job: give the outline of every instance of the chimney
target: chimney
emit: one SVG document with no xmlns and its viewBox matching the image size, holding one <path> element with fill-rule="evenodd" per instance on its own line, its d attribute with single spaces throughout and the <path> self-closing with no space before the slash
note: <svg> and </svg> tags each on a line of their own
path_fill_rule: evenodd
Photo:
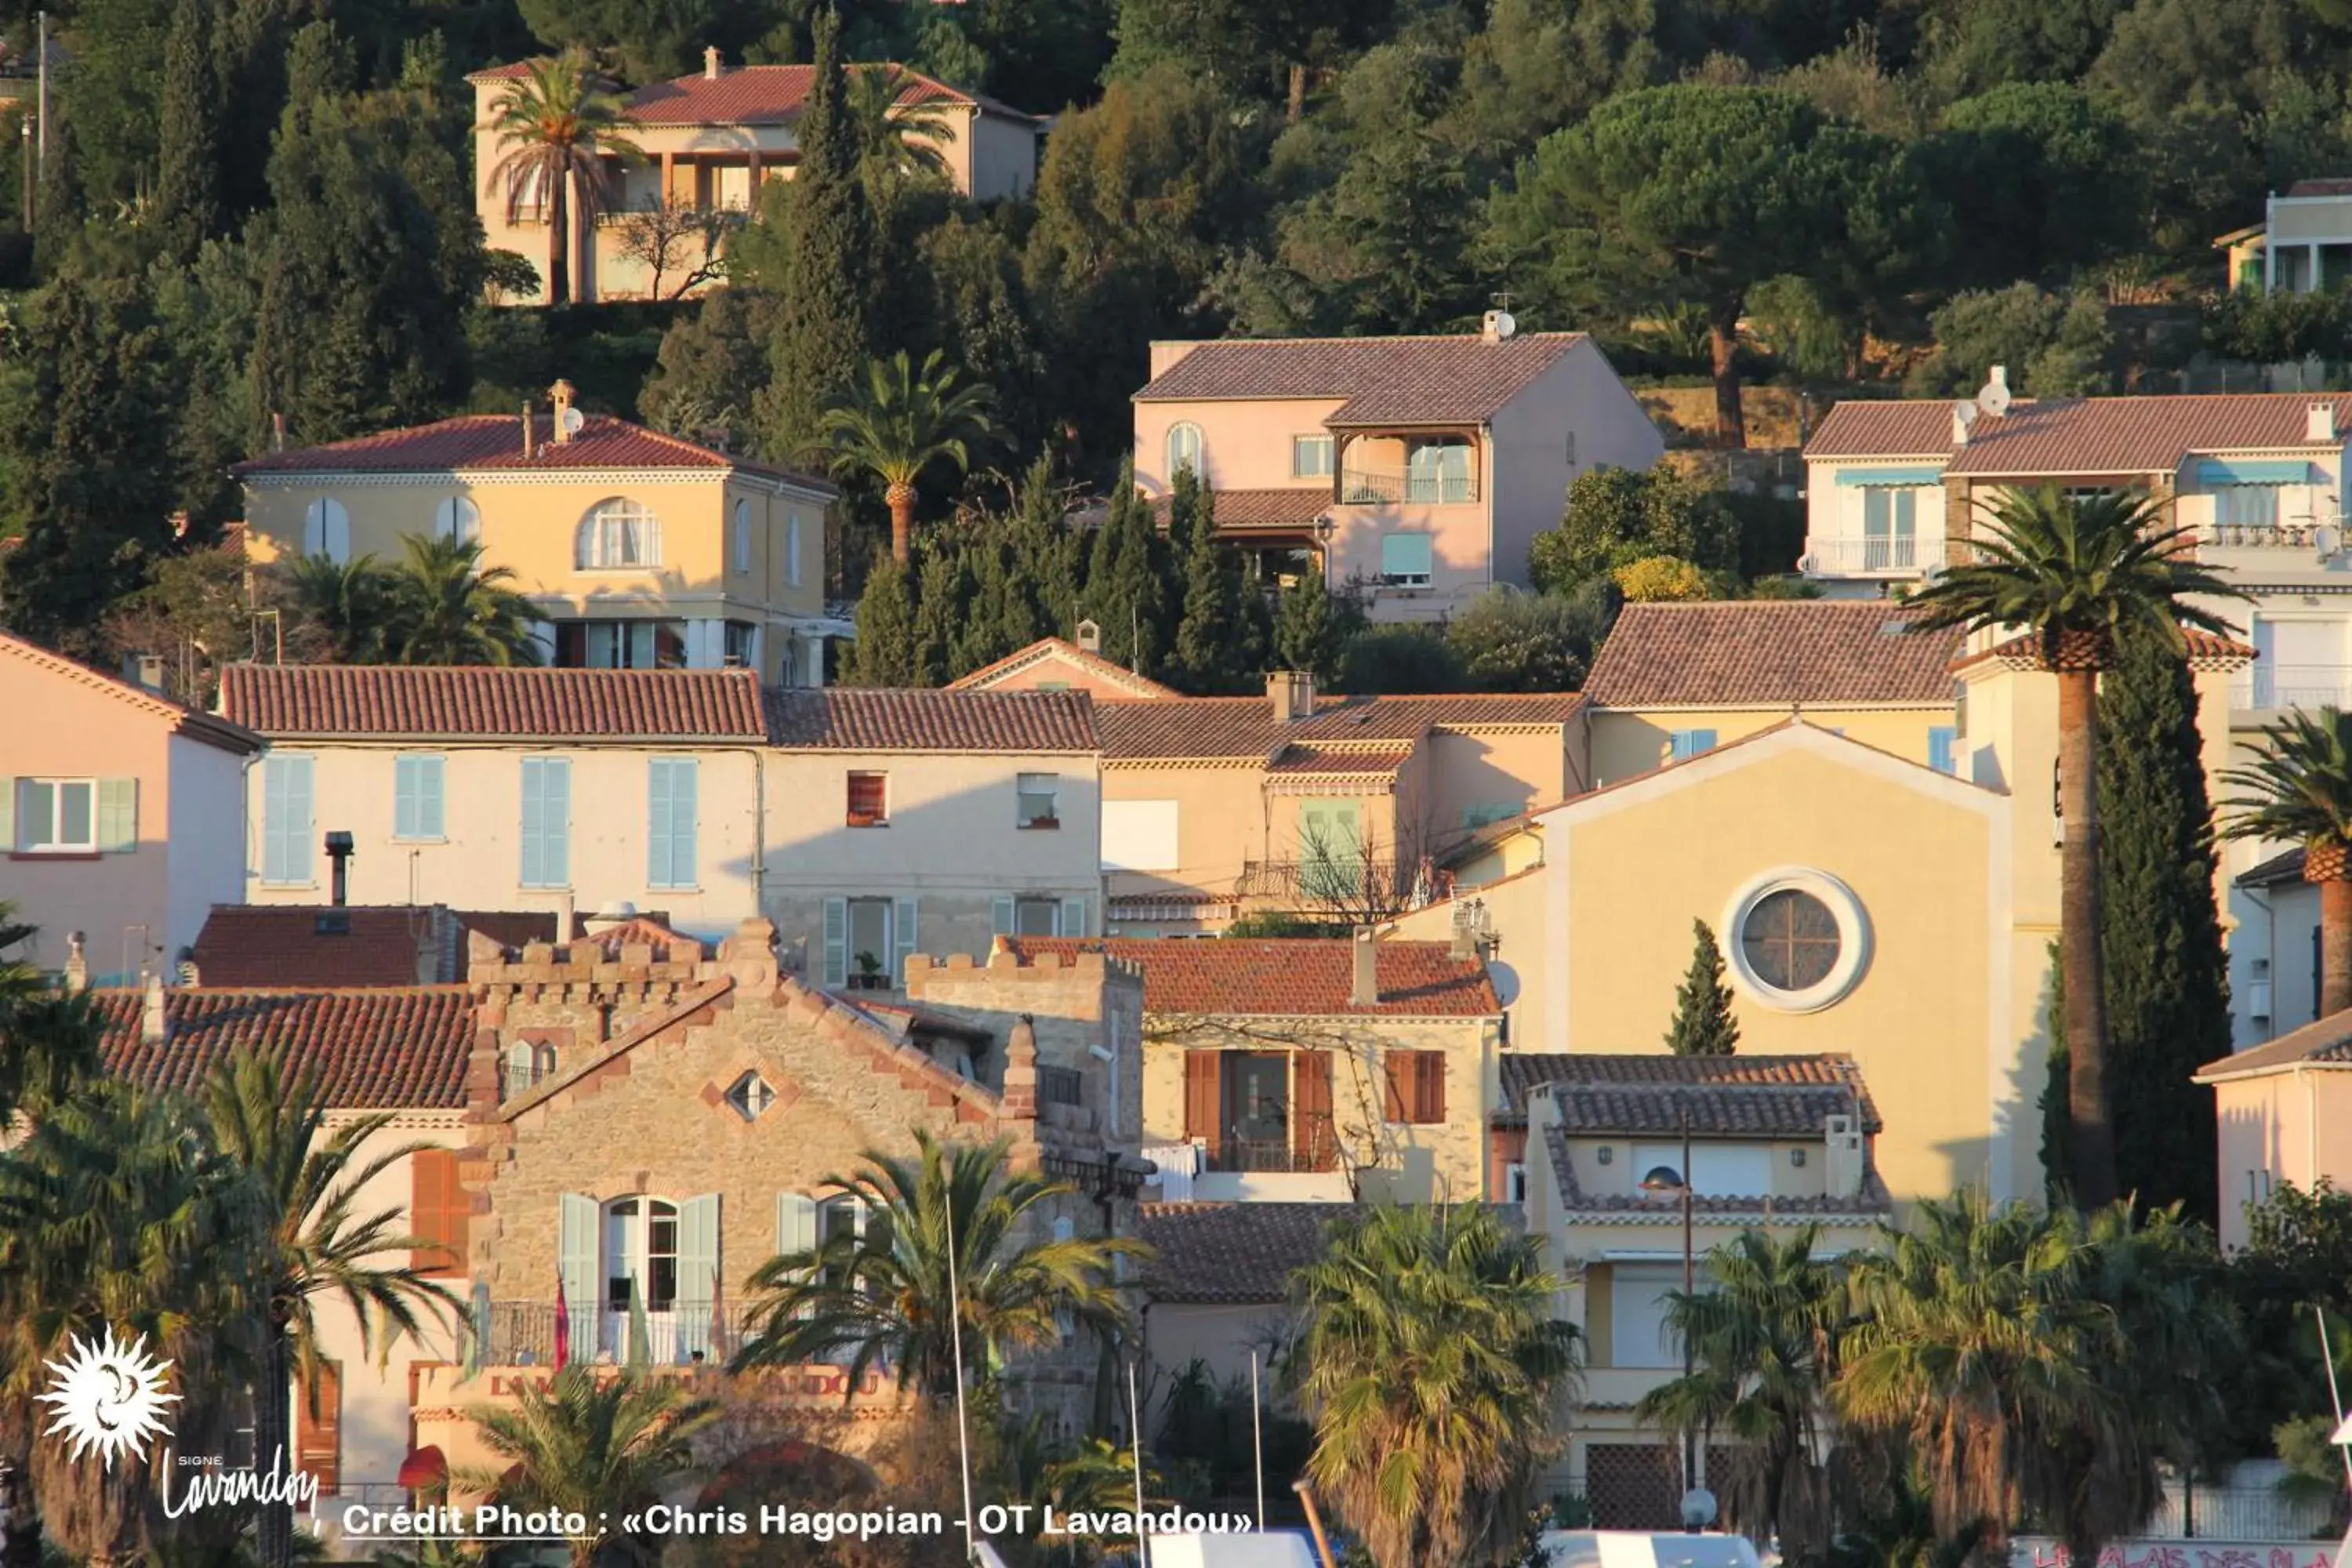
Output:
<svg viewBox="0 0 2352 1568">
<path fill-rule="evenodd" d="M 1276 724 L 1287 724 L 1312 718 L 1315 707 L 1315 686 L 1312 672 L 1304 670 L 1278 670 L 1268 674 L 1267 693 Z"/>
<path fill-rule="evenodd" d="M 286 437 L 286 422 L 282 412 L 273 410 L 270 416 L 271 424 L 270 449 L 272 453 L 281 453 L 285 450 Z"/>
<path fill-rule="evenodd" d="M 567 890 L 560 896 L 556 916 L 557 927 L 554 939 L 558 945 L 565 944 L 573 940 L 577 924 L 575 914 L 576 908 L 574 895 Z"/>
<path fill-rule="evenodd" d="M 331 903 L 335 908 L 346 908 L 348 894 L 348 865 L 354 853 L 353 835 L 348 831 L 330 831 L 325 837 L 324 848 L 331 864 Z"/>
<path fill-rule="evenodd" d="M 2306 439 L 2313 442 L 2334 442 L 2338 439 L 2336 420 L 2335 405 L 2328 403 L 2315 403 L 2308 406 L 2306 416 Z"/>
<path fill-rule="evenodd" d="M 718 80 L 722 73 L 721 52 L 717 47 L 707 47 L 704 52 L 704 79 L 709 80 Z"/>
<path fill-rule="evenodd" d="M 64 968 L 64 984 L 68 993 L 80 993 L 89 988 L 90 979 L 86 950 L 86 934 L 75 930 L 68 934 L 68 953 Z"/>
<path fill-rule="evenodd" d="M 1950 441 L 1955 448 L 1966 447 L 1972 422 L 1974 405 L 1963 402 L 1955 402 L 1951 411 Z"/>
<path fill-rule="evenodd" d="M 164 693 L 166 682 L 166 661 L 161 655 L 142 653 L 124 656 L 121 676 L 125 681 L 159 695 Z"/>
<path fill-rule="evenodd" d="M 521 429 L 522 455 L 527 460 L 534 456 L 534 431 L 531 404 L 527 400 L 521 405 Z"/>
<path fill-rule="evenodd" d="M 1993 364 L 1989 368 L 1988 387 L 1996 391 L 2005 399 L 2011 393 L 2007 379 L 2006 366 L 2002 364 Z"/>
<path fill-rule="evenodd" d="M 573 437 L 568 420 L 572 409 L 575 390 L 567 379 L 559 379 L 550 390 L 552 402 L 552 439 L 558 444 L 568 444 Z"/>
<path fill-rule="evenodd" d="M 150 973 L 145 981 L 141 1026 L 142 1043 L 161 1044 L 167 1038 L 166 993 L 162 974 Z"/>
<path fill-rule="evenodd" d="M 1076 646 L 1084 652 L 1099 655 L 1101 647 L 1101 637 L 1099 625 L 1091 619 L 1084 619 L 1078 622 L 1075 629 Z"/>
<path fill-rule="evenodd" d="M 1372 927 L 1357 928 L 1352 939 L 1352 963 L 1349 1003 L 1351 1006 L 1369 1008 L 1377 1005 L 1380 1000 L 1377 975 L 1377 936 Z"/>
</svg>

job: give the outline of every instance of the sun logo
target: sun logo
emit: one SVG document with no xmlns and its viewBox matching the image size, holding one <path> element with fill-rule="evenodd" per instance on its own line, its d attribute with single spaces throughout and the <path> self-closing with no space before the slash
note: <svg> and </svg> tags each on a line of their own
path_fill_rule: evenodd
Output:
<svg viewBox="0 0 2352 1568">
<path fill-rule="evenodd" d="M 144 1335 L 134 1335 L 127 1343 L 118 1342 L 110 1324 L 101 1343 L 73 1336 L 68 1354 L 46 1364 L 54 1378 L 38 1401 L 55 1406 L 55 1419 L 46 1433 L 73 1441 L 72 1458 L 77 1460 L 95 1447 L 110 1472 L 117 1456 L 139 1451 L 149 1439 L 171 1434 L 163 1418 L 163 1407 L 180 1397 L 164 1390 L 164 1377 L 172 1363 L 147 1356 Z"/>
</svg>

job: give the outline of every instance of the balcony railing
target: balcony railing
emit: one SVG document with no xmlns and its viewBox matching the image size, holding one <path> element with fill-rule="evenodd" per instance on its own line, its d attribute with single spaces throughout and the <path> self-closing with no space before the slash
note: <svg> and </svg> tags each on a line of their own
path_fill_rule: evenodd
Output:
<svg viewBox="0 0 2352 1568">
<path fill-rule="evenodd" d="M 1946 542 L 1941 535 L 1874 537 L 1856 536 L 1807 536 L 1801 569 L 1809 576 L 1894 575 L 1917 573 L 1944 564 Z"/>
<path fill-rule="evenodd" d="M 1307 1152 L 1301 1152 L 1295 1138 L 1266 1139 L 1227 1136 L 1207 1152 L 1206 1169 L 1213 1173 L 1325 1173 L 1337 1169 L 1337 1149 L 1327 1126 L 1312 1136 Z"/>
<path fill-rule="evenodd" d="M 643 1314 L 647 1342 L 643 1358 L 651 1366 L 683 1366 L 702 1363 L 722 1365 L 759 1328 L 748 1312 L 739 1306 L 715 1308 L 709 1302 L 678 1301 L 669 1308 Z M 481 1364 L 494 1366 L 554 1366 L 557 1310 L 552 1301 L 492 1301 L 488 1313 L 488 1337 L 480 1357 Z M 630 1314 L 590 1305 L 574 1310 L 567 1302 L 568 1359 L 572 1363 L 625 1364 L 632 1354 Z"/>
<path fill-rule="evenodd" d="M 1475 475 L 1460 472 L 1421 472 L 1352 468 L 1342 469 L 1339 496 L 1342 504 L 1452 504 L 1474 502 L 1478 500 Z"/>
<path fill-rule="evenodd" d="M 2281 523 L 2206 523 L 2194 528 L 2194 536 L 2200 547 L 2218 550 L 2279 551 L 2318 554 L 2325 541 L 2333 548 L 2342 545 L 2341 523 L 2305 521 Z"/>
<path fill-rule="evenodd" d="M 2316 709 L 2324 707 L 2352 708 L 2352 665 L 2273 665 L 2258 662 L 2250 668 L 2237 672 L 2231 686 L 2231 704 L 2238 709 Z"/>
</svg>

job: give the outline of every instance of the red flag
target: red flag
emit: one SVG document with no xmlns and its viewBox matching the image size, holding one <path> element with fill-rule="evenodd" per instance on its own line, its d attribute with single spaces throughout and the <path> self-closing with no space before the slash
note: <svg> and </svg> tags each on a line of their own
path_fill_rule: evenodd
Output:
<svg viewBox="0 0 2352 1568">
<path fill-rule="evenodd" d="M 560 1373 L 568 1363 L 570 1352 L 570 1321 L 562 1273 L 560 1267 L 558 1272 L 553 1331 L 553 1354 L 554 1369 Z"/>
</svg>

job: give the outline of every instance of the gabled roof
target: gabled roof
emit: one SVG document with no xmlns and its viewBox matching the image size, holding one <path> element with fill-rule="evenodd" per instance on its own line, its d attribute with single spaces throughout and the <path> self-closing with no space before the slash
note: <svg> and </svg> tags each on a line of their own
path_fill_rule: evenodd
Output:
<svg viewBox="0 0 2352 1568">
<path fill-rule="evenodd" d="M 293 447 L 231 466 L 234 475 L 473 472 L 677 469 L 706 471 L 716 478 L 736 470 L 785 482 L 824 498 L 839 494 L 835 486 L 824 479 L 727 453 L 608 416 L 588 414 L 580 431 L 568 441 L 556 441 L 551 414 L 534 416 L 533 453 L 524 456 L 520 415 L 473 415 L 316 446 Z"/>
<path fill-rule="evenodd" d="M 2191 456 L 2242 452 L 2305 452 L 2317 457 L 2341 448 L 2345 432 L 2352 432 L 2352 394 L 2218 394 L 2018 400 L 2006 416 L 1978 417 L 1961 447 L 1952 441 L 1952 404 L 1945 400 L 1846 401 L 1836 404 L 1805 448 L 1806 458 L 1944 458 L 1946 475 L 2020 478 L 2134 476 L 2173 473 Z M 2336 439 L 2315 441 L 2308 437 L 2306 412 L 2316 404 L 2333 407 Z"/>
<path fill-rule="evenodd" d="M 1664 1054 L 1506 1053 L 1497 1058 L 1501 1093 L 1491 1121 L 1497 1126 L 1526 1126 L 1529 1099 L 1537 1089 L 1549 1086 L 1570 1133 L 1667 1133 L 1679 1131 L 1682 1112 L 1689 1110 L 1693 1133 L 1705 1137 L 1819 1136 L 1826 1117 L 1859 1110 L 1865 1133 L 1880 1132 L 1882 1122 L 1855 1062 L 1846 1055 L 1684 1057 Z"/>
<path fill-rule="evenodd" d="M 787 124 L 797 119 L 814 79 L 813 65 L 726 66 L 716 79 L 698 72 L 637 89 L 623 106 L 627 117 L 644 125 L 728 125 Z M 895 101 L 900 107 L 931 104 L 965 105 L 1034 123 L 1037 118 L 986 96 L 961 91 L 936 79 L 893 62 L 851 63 L 846 68 L 852 73 L 886 69 L 898 73 L 905 84 Z M 528 74 L 527 62 L 511 62 L 472 72 L 465 79 L 475 83 L 519 79 Z"/>
<path fill-rule="evenodd" d="M 2194 1076 L 2194 1082 L 2210 1084 L 2241 1077 L 2260 1076 L 2307 1067 L 2352 1069 L 2352 1011 L 2320 1018 L 2260 1046 L 2204 1064 Z"/>
<path fill-rule="evenodd" d="M 1503 1011 L 1480 957 L 1455 957 L 1448 942 L 1391 941 L 1377 942 L 1376 974 L 1379 1002 L 1370 1008 L 1352 1005 L 1353 939 L 1345 938 L 1158 940 L 999 937 L 998 946 L 1025 960 L 1049 952 L 1067 959 L 1081 952 L 1099 952 L 1142 973 L 1146 1012 L 1163 1015 L 1365 1017 L 1369 1016 L 1490 1017 Z"/>
<path fill-rule="evenodd" d="M 2237 887 L 2265 888 L 2286 884 L 2303 884 L 2306 854 L 2305 847 L 2298 846 L 2268 858 L 2239 875 L 2235 879 Z"/>
<path fill-rule="evenodd" d="M 2257 650 L 2225 636 L 2186 626 L 2181 627 L 2185 661 L 2191 669 L 2235 669 L 2257 658 Z M 1995 659 L 2010 668 L 2030 670 L 2044 668 L 2043 643 L 2033 634 L 2020 634 L 1982 651 L 1957 659 L 1952 668 L 1957 670 Z M 2062 652 L 2062 661 L 2070 657 Z"/>
<path fill-rule="evenodd" d="M 166 1037 L 158 1043 L 141 1039 L 145 993 L 131 988 L 90 993 L 105 1030 L 101 1049 L 106 1070 L 150 1088 L 190 1091 L 238 1047 L 282 1055 L 289 1074 L 317 1070 L 328 1106 L 353 1110 L 453 1109 L 462 1107 L 476 1018 L 472 995 L 464 986 L 414 986 L 343 990 L 176 989 L 165 993 Z"/>
<path fill-rule="evenodd" d="M 1062 637 L 1050 636 L 949 683 L 947 689 L 994 689 L 1013 677 L 1047 664 L 1066 664 L 1096 679 L 1139 699 L 1174 698 L 1180 695 L 1172 689 L 1136 674 Z"/>
<path fill-rule="evenodd" d="M 1271 763 L 1284 747 L 1414 741 L 1432 729 L 1474 732 L 1519 727 L 1545 728 L 1567 723 L 1581 700 L 1576 693 L 1323 697 L 1311 718 L 1278 724 L 1267 697 L 1174 698 L 1152 701 L 1104 701 L 1096 706 L 1096 721 L 1106 759 L 1258 759 Z"/>
<path fill-rule="evenodd" d="M 1218 533 L 1265 531 L 1295 531 L 1310 527 L 1335 506 L 1335 499 L 1328 485 L 1314 487 L 1218 489 L 1213 491 L 1213 514 Z M 1155 522 L 1165 528 L 1172 509 L 1171 497 L 1154 497 L 1150 504 Z"/>
<path fill-rule="evenodd" d="M 1490 417 L 1562 357 L 1583 333 L 1527 333 L 1492 342 L 1479 334 L 1407 337 L 1230 340 L 1199 342 L 1133 395 L 1139 402 L 1334 398 L 1346 400 L 1324 423 L 1333 427 L 1389 424 L 1475 423 Z"/>
<path fill-rule="evenodd" d="M 1780 707 L 1826 705 L 1950 706 L 1954 699 L 1950 665 L 1963 640 L 1959 632 L 1915 634 L 1904 611 L 1881 601 L 1748 601 L 1626 605 L 1595 658 L 1583 695 L 1596 706 L 1617 709 Z"/>
<path fill-rule="evenodd" d="M 867 752 L 1023 752 L 1091 753 L 1097 748 L 1090 696 L 1081 691 L 827 688 L 823 689 L 772 689 L 767 694 L 772 743 L 781 749 Z"/>
<path fill-rule="evenodd" d="M 1275 1304 L 1287 1299 L 1292 1274 L 1322 1256 L 1333 1225 L 1355 1219 L 1361 1211 L 1353 1204 L 1255 1201 L 1233 1203 L 1177 1202 L 1141 1204 L 1138 1210 L 1138 1235 L 1157 1255 L 1144 1275 L 1150 1293 L 1157 1302 L 1225 1305 Z"/>
<path fill-rule="evenodd" d="M 208 988 L 282 987 L 402 987 L 460 982 L 458 924 L 446 909 L 432 907 L 351 907 L 215 905 L 194 943 L 192 957 L 200 984 Z M 430 971 L 420 974 L 420 951 L 430 960 Z"/>
<path fill-rule="evenodd" d="M 262 748 L 263 739 L 239 724 L 184 706 L 165 697 L 106 674 L 26 640 L 0 630 L 0 658 L 7 658 L 44 674 L 77 684 L 170 726 L 174 732 L 226 752 L 247 755 Z"/>
<path fill-rule="evenodd" d="M 624 743 L 647 740 L 761 742 L 767 734 L 757 675 L 746 668 L 640 671 L 460 667 L 264 665 L 240 663 L 223 670 L 220 702 L 225 713 L 273 738 L 436 738 L 609 740 Z"/>
</svg>

